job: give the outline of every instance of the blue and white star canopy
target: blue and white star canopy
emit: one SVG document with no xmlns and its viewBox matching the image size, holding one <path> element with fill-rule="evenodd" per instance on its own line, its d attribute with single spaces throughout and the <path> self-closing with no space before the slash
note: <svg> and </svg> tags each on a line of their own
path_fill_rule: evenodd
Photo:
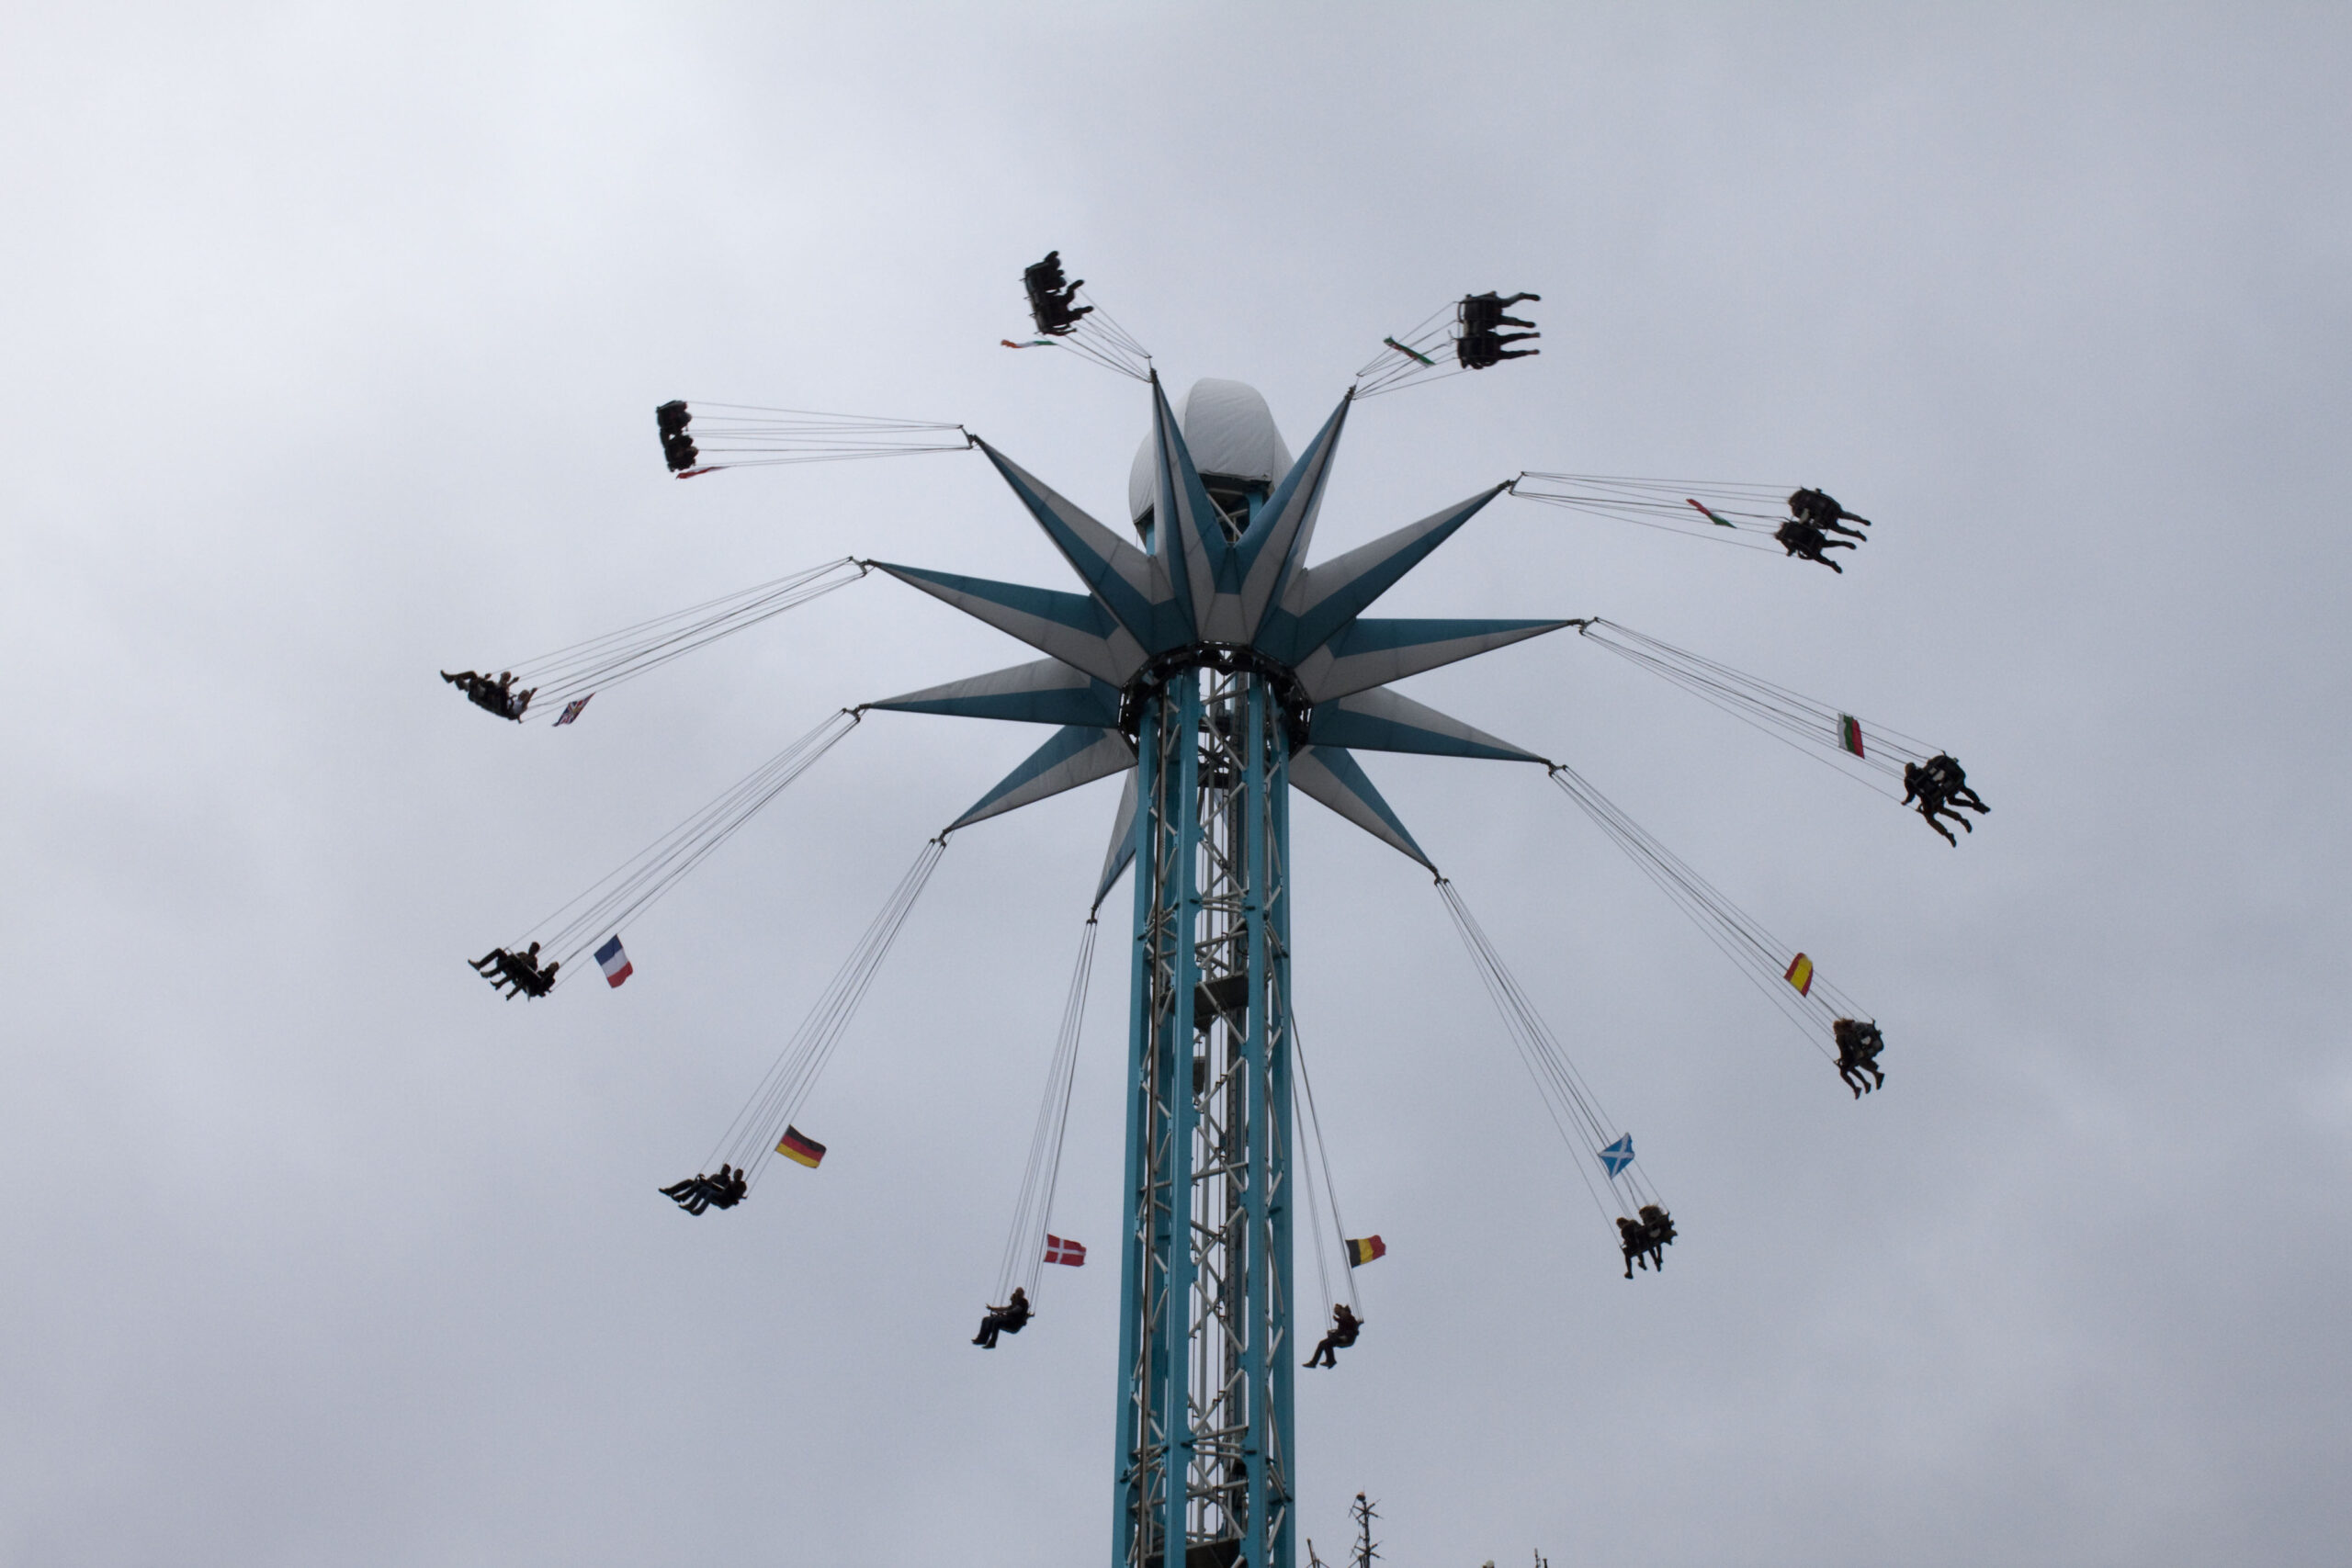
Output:
<svg viewBox="0 0 2352 1568">
<path fill-rule="evenodd" d="M 1074 572 L 1085 592 L 1073 593 L 876 561 L 877 568 L 1025 642 L 1046 658 L 874 703 L 868 707 L 1054 725 L 1057 732 L 950 826 L 957 829 L 1119 773 L 1131 774 L 1096 893 L 1098 905 L 1132 859 L 1135 745 L 1122 721 L 1135 707 L 1126 698 L 1196 649 L 1288 676 L 1305 716 L 1305 736 L 1288 768 L 1292 785 L 1424 866 L 1432 864 L 1356 760 L 1357 751 L 1385 751 L 1543 763 L 1542 757 L 1395 692 L 1390 682 L 1555 630 L 1570 621 L 1370 618 L 1363 612 L 1506 488 L 1498 484 L 1316 567 L 1304 564 L 1352 399 L 1344 397 L 1301 455 L 1292 458 L 1261 397 L 1239 382 L 1202 380 L 1175 410 L 1154 376 L 1152 428 L 1131 473 L 1130 508 L 1140 547 L 1091 515 L 984 441 L 978 445 Z"/>
</svg>

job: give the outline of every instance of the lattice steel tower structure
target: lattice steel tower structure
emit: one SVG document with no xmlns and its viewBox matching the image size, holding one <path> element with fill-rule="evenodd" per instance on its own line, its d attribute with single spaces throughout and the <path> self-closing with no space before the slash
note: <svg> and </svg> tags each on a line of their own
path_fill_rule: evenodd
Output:
<svg viewBox="0 0 2352 1568">
<path fill-rule="evenodd" d="M 1362 613 L 1498 493 L 1499 484 L 1318 566 L 1304 564 L 1351 397 L 1294 461 L 1259 394 L 1233 381 L 1198 382 L 1179 416 L 1153 378 L 1153 427 L 1130 476 L 1130 508 L 1139 545 L 1102 525 L 989 446 L 975 440 L 1086 585 L 1075 594 L 878 562 L 879 568 L 1031 644 L 1046 659 L 869 705 L 1059 725 L 1054 737 L 951 826 L 951 830 L 1098 779 L 1129 773 L 1095 897 L 1098 907 L 1130 864 L 1135 875 L 1112 1568 L 1294 1568 L 1297 1458 L 1293 1420 L 1294 1334 L 1289 799 L 1295 788 L 1426 866 L 1430 863 L 1354 759 L 1363 750 L 1541 762 L 1542 759 L 1395 693 L 1388 682 L 1570 624 L 1565 621 L 1369 619 Z"/>
</svg>

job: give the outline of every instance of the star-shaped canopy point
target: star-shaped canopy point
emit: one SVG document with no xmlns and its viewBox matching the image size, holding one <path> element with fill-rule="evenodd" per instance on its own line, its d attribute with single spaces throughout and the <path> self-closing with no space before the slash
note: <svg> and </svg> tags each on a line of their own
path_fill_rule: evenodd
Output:
<svg viewBox="0 0 2352 1568">
<path fill-rule="evenodd" d="M 1353 394 L 1344 397 L 1302 455 L 1292 460 L 1260 395 L 1238 382 L 1202 380 L 1175 412 L 1153 377 L 1153 431 L 1137 456 L 1130 496 L 1141 548 L 1078 507 L 982 440 L 978 445 L 1068 562 L 1086 592 L 1076 594 L 879 561 L 876 567 L 1032 646 L 1046 658 L 867 705 L 878 708 L 1057 725 L 1055 735 L 950 825 L 950 831 L 1136 766 L 1134 740 L 1121 726 L 1128 694 L 1193 664 L 1240 659 L 1288 681 L 1297 749 L 1289 771 L 1292 785 L 1427 867 L 1430 863 L 1352 753 L 1374 750 L 1539 762 L 1544 759 L 1390 690 L 1390 682 L 1565 626 L 1568 620 L 1368 618 L 1363 612 L 1507 487 L 1498 485 L 1313 568 L 1304 563 Z M 1098 904 L 1131 860 L 1136 784 L 1130 775 L 1095 898 Z M 1244 524 L 1213 497 L 1204 471 L 1222 492 L 1238 486 L 1264 495 Z"/>
</svg>

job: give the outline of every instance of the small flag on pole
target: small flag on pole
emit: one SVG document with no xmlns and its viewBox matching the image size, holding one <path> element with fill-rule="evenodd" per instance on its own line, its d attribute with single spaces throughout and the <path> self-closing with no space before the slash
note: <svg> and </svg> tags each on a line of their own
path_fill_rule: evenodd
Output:
<svg viewBox="0 0 2352 1568">
<path fill-rule="evenodd" d="M 1814 963 L 1804 953 L 1798 953 L 1785 972 L 1784 978 L 1802 995 L 1808 996 L 1815 973 Z"/>
<path fill-rule="evenodd" d="M 1034 340 L 1024 343 L 1019 343 L 1007 339 L 1001 339 L 1001 344 L 1008 348 L 1018 349 L 1032 347 L 1047 347 L 1054 346 L 1050 341 L 1043 339 Z"/>
<path fill-rule="evenodd" d="M 591 693 L 569 703 L 562 710 L 559 717 L 554 722 L 554 728 L 569 725 L 575 721 L 594 694 Z"/>
<path fill-rule="evenodd" d="M 1364 1238 L 1345 1240 L 1350 1268 L 1358 1267 L 1385 1256 L 1387 1250 L 1383 1238 L 1376 1235 Z"/>
<path fill-rule="evenodd" d="M 1717 525 L 1728 528 L 1735 528 L 1736 525 L 1720 514 L 1706 507 L 1694 499 L 1686 498 L 1686 502 L 1698 510 L 1713 523 Z"/>
<path fill-rule="evenodd" d="M 1434 361 L 1428 356 L 1400 343 L 1392 336 L 1383 338 L 1384 343 L 1388 346 L 1416 361 L 1423 367 L 1434 367 Z"/>
<path fill-rule="evenodd" d="M 616 934 L 595 951 L 594 957 L 601 966 L 610 987 L 618 987 L 633 972 L 633 966 L 626 953 L 620 940 Z"/>
<path fill-rule="evenodd" d="M 818 1168 L 826 1153 L 826 1146 L 798 1133 L 797 1129 L 788 1125 L 775 1152 L 810 1168 Z"/>
<path fill-rule="evenodd" d="M 1838 719 L 1839 742 L 1843 750 L 1859 758 L 1865 756 L 1862 732 L 1859 719 L 1849 715 L 1840 714 Z"/>
<path fill-rule="evenodd" d="M 1634 1156 L 1632 1138 L 1628 1133 L 1604 1147 L 1600 1156 L 1609 1177 L 1613 1179 L 1634 1162 Z"/>
<path fill-rule="evenodd" d="M 1082 1243 L 1059 1237 L 1048 1234 L 1046 1238 L 1045 1263 L 1077 1267 L 1085 1264 L 1086 1249 Z"/>
</svg>

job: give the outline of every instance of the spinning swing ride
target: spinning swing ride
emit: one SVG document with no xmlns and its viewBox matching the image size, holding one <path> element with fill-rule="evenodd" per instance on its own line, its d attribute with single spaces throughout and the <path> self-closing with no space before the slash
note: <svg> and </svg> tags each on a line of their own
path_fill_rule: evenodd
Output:
<svg viewBox="0 0 2352 1568">
<path fill-rule="evenodd" d="M 1374 603 L 1498 497 L 1511 497 L 1816 560 L 1865 540 L 1860 519 L 1819 489 L 1526 472 L 1311 566 L 1306 560 L 1343 428 L 1363 399 L 1533 355 L 1526 295 L 1471 294 L 1384 344 L 1295 457 L 1253 389 L 1206 379 L 1172 403 L 1142 345 L 1069 281 L 1055 253 L 1023 275 L 1035 337 L 1007 348 L 1063 348 L 1148 388 L 1151 425 L 1129 473 L 1130 541 L 960 424 L 672 400 L 655 411 L 664 462 L 682 479 L 745 466 L 979 451 L 1080 579 L 1078 593 L 868 559 L 840 558 L 487 674 L 443 675 L 478 706 L 515 722 L 560 704 L 557 728 L 580 721 L 589 698 L 878 572 L 988 623 L 1043 658 L 833 713 L 602 880 L 473 965 L 510 998 L 548 996 L 592 950 L 611 986 L 633 974 L 622 932 L 876 710 L 1050 725 L 1046 740 L 925 844 L 710 1153 L 718 1169 L 662 1189 L 694 1215 L 745 1201 L 775 1155 L 815 1168 L 826 1149 L 795 1124 L 955 833 L 1023 807 L 1114 775 L 1125 783 L 1080 944 L 983 1343 L 1028 1323 L 1046 1264 L 1083 1262 L 1085 1247 L 1049 1231 L 1101 908 L 1133 871 L 1114 1476 L 1114 1568 L 1292 1568 L 1295 1559 L 1294 1381 L 1303 1330 L 1291 1266 L 1301 1214 L 1335 1328 L 1316 1349 L 1324 1365 L 1362 1326 L 1353 1270 L 1385 1251 L 1379 1236 L 1350 1237 L 1338 1210 L 1291 996 L 1289 805 L 1295 792 L 1324 806 L 1427 870 L 1631 1276 L 1662 1262 L 1676 1226 L 1634 1152 L 1464 900 L 1370 780 L 1360 753 L 1400 752 L 1538 766 L 1766 995 L 1859 1097 L 1883 1083 L 1876 1021 L 1571 768 L 1434 710 L 1395 689 L 1403 679 L 1565 628 L 1889 795 L 1897 776 L 1931 827 L 1986 810 L 1953 758 L 1909 737 L 1604 619 L 1421 619 L 1371 616 Z"/>
</svg>

